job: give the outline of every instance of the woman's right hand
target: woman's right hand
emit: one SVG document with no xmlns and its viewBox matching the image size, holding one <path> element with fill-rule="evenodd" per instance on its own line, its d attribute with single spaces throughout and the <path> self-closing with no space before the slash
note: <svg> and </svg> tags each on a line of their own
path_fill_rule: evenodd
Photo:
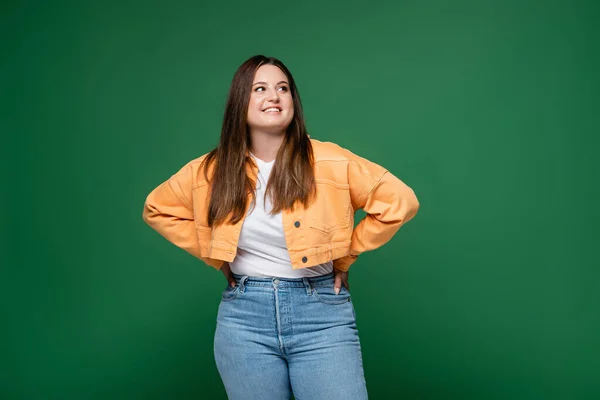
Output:
<svg viewBox="0 0 600 400">
<path fill-rule="evenodd" d="M 228 262 L 224 262 L 221 268 L 221 270 L 232 288 L 235 287 L 236 283 L 235 279 L 233 276 Z"/>
</svg>

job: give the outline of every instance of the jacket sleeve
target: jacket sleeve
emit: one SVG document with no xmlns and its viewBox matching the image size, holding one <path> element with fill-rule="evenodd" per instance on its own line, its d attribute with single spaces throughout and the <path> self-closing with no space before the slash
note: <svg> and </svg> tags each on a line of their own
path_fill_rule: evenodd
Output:
<svg viewBox="0 0 600 400">
<path fill-rule="evenodd" d="M 355 228 L 352 235 L 350 252 L 348 256 L 334 260 L 333 264 L 335 269 L 342 271 L 347 271 L 361 253 L 378 248 L 389 241 L 400 228 L 404 224 L 415 216 L 419 207 L 419 203 L 412 189 L 384 168 L 348 151 L 348 176 L 351 198 L 354 209 L 363 209 L 367 214 Z"/>
<path fill-rule="evenodd" d="M 169 179 L 157 187 L 147 196 L 144 206 L 142 216 L 144 221 L 160 234 L 173 244 L 179 247 L 213 267 L 219 269 L 222 263 L 214 260 L 201 257 L 198 236 L 195 226 L 192 197 L 193 168 L 189 163 Z"/>
</svg>

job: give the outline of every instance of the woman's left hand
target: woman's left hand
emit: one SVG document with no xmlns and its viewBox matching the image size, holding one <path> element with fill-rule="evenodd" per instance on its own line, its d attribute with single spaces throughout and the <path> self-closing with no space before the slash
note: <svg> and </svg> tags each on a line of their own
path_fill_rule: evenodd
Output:
<svg viewBox="0 0 600 400">
<path fill-rule="evenodd" d="M 334 269 L 334 291 L 336 295 L 340 292 L 342 283 L 343 284 L 349 292 L 349 285 L 348 280 L 349 272 L 337 271 L 339 270 Z"/>
</svg>

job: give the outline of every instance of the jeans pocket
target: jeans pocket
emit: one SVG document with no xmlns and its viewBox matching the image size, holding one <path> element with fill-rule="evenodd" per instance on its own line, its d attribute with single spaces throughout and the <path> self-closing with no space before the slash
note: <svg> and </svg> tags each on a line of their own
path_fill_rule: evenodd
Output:
<svg viewBox="0 0 600 400">
<path fill-rule="evenodd" d="M 225 289 L 222 293 L 222 301 L 226 301 L 225 302 L 234 300 L 237 296 L 239 292 L 239 285 L 236 285 L 236 286 L 232 288 L 228 283 L 226 288 Z"/>
<path fill-rule="evenodd" d="M 343 285 L 341 286 L 339 294 L 335 294 L 333 285 L 329 286 L 315 286 L 313 292 L 316 299 L 322 303 L 333 305 L 338 305 L 347 303 L 351 301 L 351 296 L 347 289 Z"/>
</svg>

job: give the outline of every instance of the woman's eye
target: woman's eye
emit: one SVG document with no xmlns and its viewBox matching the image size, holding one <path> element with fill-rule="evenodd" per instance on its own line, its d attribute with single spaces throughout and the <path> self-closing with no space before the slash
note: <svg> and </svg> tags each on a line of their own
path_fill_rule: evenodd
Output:
<svg viewBox="0 0 600 400">
<path fill-rule="evenodd" d="M 266 89 L 262 86 L 258 86 L 260 87 L 256 87 L 255 90 L 257 92 L 263 91 Z"/>
<path fill-rule="evenodd" d="M 278 89 L 281 91 L 286 92 L 288 91 L 288 87 L 286 86 L 282 86 Z"/>
</svg>

